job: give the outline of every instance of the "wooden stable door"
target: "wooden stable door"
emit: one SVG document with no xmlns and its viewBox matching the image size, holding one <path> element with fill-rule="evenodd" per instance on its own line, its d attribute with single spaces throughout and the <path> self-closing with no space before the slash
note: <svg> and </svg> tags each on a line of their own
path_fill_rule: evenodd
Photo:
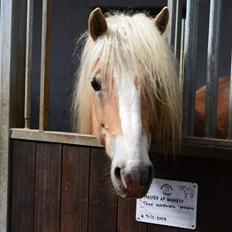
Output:
<svg viewBox="0 0 232 232">
<path fill-rule="evenodd" d="M 135 217 L 135 200 L 126 200 L 117 197 L 112 187 L 109 170 L 110 164 L 108 159 L 104 154 L 104 150 L 100 148 L 28 141 L 18 140 L 12 140 L 11 184 L 10 199 L 10 232 L 17 232 L 137 232 L 180 232 L 188 230 L 136 222 Z M 232 180 L 232 161 L 227 161 L 199 158 L 181 157 L 177 157 L 175 161 L 170 162 L 166 162 L 159 156 L 152 154 L 154 164 L 156 173 L 156 177 L 163 178 L 173 179 L 198 183 L 199 188 L 198 199 L 197 227 L 196 231 L 203 232 L 227 232 L 232 229 L 230 224 L 231 218 L 230 210 L 232 206 L 230 199 L 232 195 L 231 178 Z"/>
</svg>

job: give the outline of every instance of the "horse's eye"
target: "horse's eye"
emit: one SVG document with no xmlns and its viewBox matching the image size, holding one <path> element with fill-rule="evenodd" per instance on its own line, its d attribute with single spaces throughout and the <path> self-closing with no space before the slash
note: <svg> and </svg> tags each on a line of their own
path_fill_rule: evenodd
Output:
<svg viewBox="0 0 232 232">
<path fill-rule="evenodd" d="M 101 89 L 101 84 L 100 80 L 95 77 L 94 76 L 91 82 L 91 84 L 94 90 L 96 91 L 100 91 Z"/>
</svg>

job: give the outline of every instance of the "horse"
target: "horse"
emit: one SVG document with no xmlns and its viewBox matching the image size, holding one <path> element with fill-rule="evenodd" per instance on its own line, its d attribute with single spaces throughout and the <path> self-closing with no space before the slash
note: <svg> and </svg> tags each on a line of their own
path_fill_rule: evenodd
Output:
<svg viewBox="0 0 232 232">
<path fill-rule="evenodd" d="M 218 83 L 218 88 L 217 109 L 216 120 L 215 137 L 222 139 L 228 138 L 227 137 L 228 133 L 229 111 L 229 100 L 230 84 L 230 80 L 229 76 L 223 76 L 225 77 L 220 77 Z M 206 86 L 202 87 L 196 91 L 195 100 L 195 122 L 194 126 L 195 136 L 202 137 L 204 136 L 205 121 L 205 113 L 206 91 Z"/>
<path fill-rule="evenodd" d="M 110 176 L 116 193 L 123 198 L 141 198 L 147 193 L 153 178 L 154 168 L 149 157 L 149 149 L 153 141 L 162 144 L 163 148 L 170 147 L 172 152 L 176 151 L 181 141 L 182 115 L 182 95 L 177 76 L 175 59 L 165 37 L 165 32 L 169 16 L 167 6 L 154 18 L 150 17 L 142 13 L 131 15 L 116 12 L 105 17 L 100 8 L 94 9 L 89 16 L 88 25 L 88 32 L 83 35 L 84 43 L 79 69 L 77 73 L 77 79 L 74 89 L 74 98 L 73 102 L 75 121 L 78 126 L 80 133 L 93 134 L 101 144 L 105 146 L 106 153 L 111 160 Z"/>
</svg>

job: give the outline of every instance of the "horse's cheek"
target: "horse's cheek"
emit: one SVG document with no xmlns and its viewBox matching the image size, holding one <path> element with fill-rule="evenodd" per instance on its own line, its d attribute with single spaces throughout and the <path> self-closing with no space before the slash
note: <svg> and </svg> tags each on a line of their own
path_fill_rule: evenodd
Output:
<svg viewBox="0 0 232 232">
<path fill-rule="evenodd" d="M 94 103 L 92 109 L 92 132 L 96 137 L 100 144 L 105 145 L 105 137 L 103 133 L 102 132 L 102 125 L 104 124 L 102 114 L 103 116 L 103 110 L 101 106 L 97 103 L 96 99 L 94 99 Z"/>
</svg>

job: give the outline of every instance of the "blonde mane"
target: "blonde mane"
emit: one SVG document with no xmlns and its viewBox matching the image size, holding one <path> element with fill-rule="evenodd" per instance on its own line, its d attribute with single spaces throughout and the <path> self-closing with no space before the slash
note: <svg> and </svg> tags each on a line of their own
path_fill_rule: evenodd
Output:
<svg viewBox="0 0 232 232">
<path fill-rule="evenodd" d="M 106 18 L 108 27 L 107 32 L 95 41 L 87 33 L 82 37 L 86 40 L 81 59 L 81 62 L 74 91 L 74 99 L 73 103 L 75 120 L 80 133 L 84 133 L 91 134 L 91 119 L 92 91 L 90 83 L 93 76 L 93 67 L 97 64 L 103 71 L 108 73 L 112 78 L 125 78 L 120 74 L 127 70 L 133 74 L 133 77 L 141 83 L 142 97 L 146 104 L 150 105 L 151 113 L 154 119 L 153 131 L 152 136 L 154 141 L 159 142 L 165 146 L 171 142 L 173 148 L 181 141 L 182 115 L 182 105 L 181 94 L 176 73 L 175 60 L 169 47 L 164 37 L 154 25 L 152 19 L 142 14 L 137 14 L 130 16 L 123 14 L 114 14 Z"/>
</svg>

